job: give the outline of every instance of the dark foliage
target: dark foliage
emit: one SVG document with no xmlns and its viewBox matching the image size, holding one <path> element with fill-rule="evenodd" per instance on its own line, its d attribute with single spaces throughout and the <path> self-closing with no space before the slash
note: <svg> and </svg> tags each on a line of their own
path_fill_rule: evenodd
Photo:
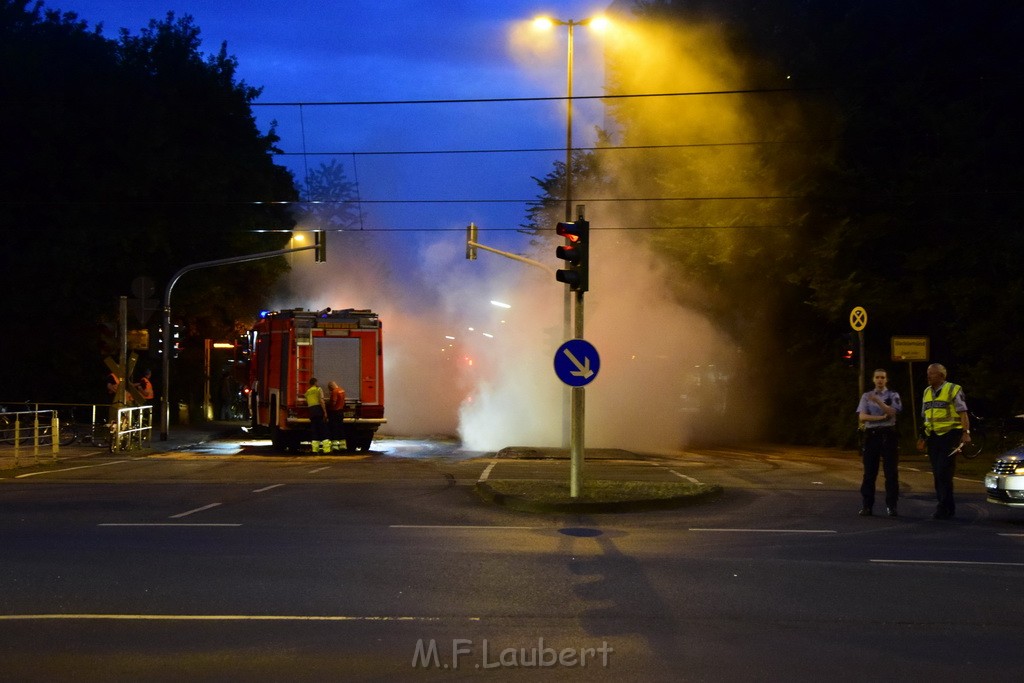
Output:
<svg viewBox="0 0 1024 683">
<path fill-rule="evenodd" d="M 0 301 L 4 361 L 0 366 L 0 389 L 5 399 L 94 400 L 101 397 L 102 359 L 97 344 L 96 324 L 117 317 L 117 296 L 130 295 L 130 284 L 139 275 L 152 278 L 159 299 L 170 276 L 185 264 L 279 248 L 288 234 L 253 232 L 264 229 L 286 230 L 293 224 L 285 208 L 268 202 L 296 200 L 291 174 L 273 162 L 276 134 L 259 132 L 249 105 L 260 91 L 236 80 L 236 63 L 224 47 L 209 57 L 200 52 L 200 31 L 189 16 L 153 21 L 135 36 L 125 31 L 112 40 L 73 15 L 16 0 L 0 0 L 0 118 L 5 162 L 0 169 L 0 236 L 5 242 Z M 263 293 L 287 265 L 281 259 L 190 273 L 175 290 L 173 308 L 196 337 L 225 338 L 262 303 Z"/>
<path fill-rule="evenodd" d="M 1024 409 L 1024 335 L 1020 294 L 1024 286 L 1020 268 L 1022 203 L 1018 113 L 1022 62 L 1015 38 L 1024 26 L 1024 11 L 1018 3 L 997 0 L 966 4 L 950 0 L 842 0 L 828 3 L 794 0 L 744 3 L 685 2 L 658 8 L 686 21 L 691 11 L 727 24 L 736 51 L 758 67 L 751 70 L 759 79 L 784 70 L 796 89 L 821 89 L 835 111 L 834 122 L 809 117 L 805 131 L 812 136 L 836 126 L 837 142 L 816 160 L 811 181 L 793 189 L 807 195 L 808 214 L 794 230 L 798 256 L 774 275 L 780 288 L 791 282 L 808 289 L 807 306 L 795 300 L 780 309 L 777 329 L 790 353 L 780 359 L 779 386 L 790 388 L 779 404 L 780 434 L 802 440 L 848 442 L 857 374 L 839 366 L 834 340 L 847 326 L 847 313 L 856 304 L 868 309 L 866 370 L 891 364 L 889 348 L 892 335 L 927 335 L 932 341 L 932 359 L 943 362 L 974 397 L 991 399 L 992 409 L 1006 414 Z M 910 387 L 901 363 L 890 373 L 905 393 Z M 917 365 L 916 392 L 923 387 L 924 363 Z"/>
</svg>

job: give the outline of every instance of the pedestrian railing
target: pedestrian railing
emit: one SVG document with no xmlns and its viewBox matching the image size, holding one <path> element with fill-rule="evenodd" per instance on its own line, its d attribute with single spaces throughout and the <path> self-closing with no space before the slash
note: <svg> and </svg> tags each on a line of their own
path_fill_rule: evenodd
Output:
<svg viewBox="0 0 1024 683">
<path fill-rule="evenodd" d="M 118 409 L 111 440 L 111 451 L 124 451 L 135 450 L 150 447 L 152 432 L 152 406 L 140 406 L 138 407 L 126 407 Z"/>
<path fill-rule="evenodd" d="M 55 410 L 29 410 L 10 412 L 3 410 L 0 414 L 0 444 L 5 450 L 9 447 L 13 448 L 13 467 L 20 467 L 22 452 L 30 452 L 38 463 L 40 456 L 49 452 L 55 461 L 59 450 L 59 439 L 53 436 L 60 433 L 58 416 Z"/>
<path fill-rule="evenodd" d="M 43 457 L 49 456 L 56 461 L 61 450 L 76 443 L 88 447 L 96 447 L 111 451 L 124 451 L 145 448 L 151 444 L 153 411 L 152 406 L 124 407 L 120 405 L 98 404 L 0 402 L 0 470 L 32 463 L 24 456 L 34 456 L 37 465 Z"/>
</svg>

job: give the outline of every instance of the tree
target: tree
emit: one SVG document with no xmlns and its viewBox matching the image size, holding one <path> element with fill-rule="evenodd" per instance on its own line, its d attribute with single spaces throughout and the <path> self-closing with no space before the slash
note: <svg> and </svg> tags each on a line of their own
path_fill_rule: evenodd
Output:
<svg viewBox="0 0 1024 683">
<path fill-rule="evenodd" d="M 250 105 L 260 91 L 236 80 L 237 64 L 224 47 L 209 57 L 200 52 L 200 31 L 189 17 L 154 20 L 136 36 L 124 31 L 113 41 L 74 16 L 20 0 L 0 0 L 0 82 L 4 83 L 0 122 L 7 161 L 0 170 L 0 202 L 7 267 L 1 272 L 4 362 L 0 366 L 0 385 L 12 396 L 46 400 L 95 400 L 102 373 L 95 324 L 116 314 L 116 300 L 138 275 L 151 275 L 161 292 L 171 274 L 188 263 L 278 248 L 289 237 L 281 232 L 294 225 L 284 204 L 297 198 L 290 173 L 273 162 L 277 134 L 259 132 Z M 287 266 L 281 259 L 189 274 L 175 290 L 175 310 L 186 315 L 197 334 L 218 338 L 233 330 L 238 319 L 260 308 L 263 293 Z"/>
<path fill-rule="evenodd" d="M 305 229 L 330 231 L 355 229 L 360 227 L 361 217 L 359 212 L 357 186 L 355 182 L 349 180 L 341 163 L 336 160 L 327 163 L 323 163 L 308 174 L 306 181 L 306 201 L 300 214 L 299 222 Z"/>
</svg>

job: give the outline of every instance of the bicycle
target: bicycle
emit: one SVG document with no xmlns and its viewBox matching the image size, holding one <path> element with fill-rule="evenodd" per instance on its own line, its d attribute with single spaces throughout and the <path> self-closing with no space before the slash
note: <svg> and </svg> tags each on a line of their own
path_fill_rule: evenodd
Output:
<svg viewBox="0 0 1024 683">
<path fill-rule="evenodd" d="M 88 444 L 101 448 L 111 448 L 111 438 L 110 425 L 103 423 L 77 423 L 72 416 L 68 421 L 61 420 L 59 427 L 59 442 L 61 446 L 67 446 L 77 442 Z"/>
<path fill-rule="evenodd" d="M 991 451 L 998 455 L 1024 445 L 1024 416 L 1015 416 L 1007 418 L 987 418 L 969 412 L 972 441 L 962 447 L 961 454 L 964 458 L 972 459 L 985 451 Z"/>
</svg>

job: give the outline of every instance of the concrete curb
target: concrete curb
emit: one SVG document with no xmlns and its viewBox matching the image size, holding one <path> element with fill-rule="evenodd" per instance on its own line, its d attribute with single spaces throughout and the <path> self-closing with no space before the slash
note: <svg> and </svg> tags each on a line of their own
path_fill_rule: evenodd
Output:
<svg viewBox="0 0 1024 683">
<path fill-rule="evenodd" d="M 577 513 L 582 514 L 639 512 L 676 509 L 711 501 L 724 493 L 723 487 L 716 485 L 707 485 L 707 489 L 692 495 L 663 498 L 639 499 L 619 501 L 607 501 L 553 502 L 533 500 L 527 496 L 503 494 L 495 490 L 487 481 L 475 483 L 474 490 L 484 501 L 516 511 L 536 513 Z"/>
</svg>

